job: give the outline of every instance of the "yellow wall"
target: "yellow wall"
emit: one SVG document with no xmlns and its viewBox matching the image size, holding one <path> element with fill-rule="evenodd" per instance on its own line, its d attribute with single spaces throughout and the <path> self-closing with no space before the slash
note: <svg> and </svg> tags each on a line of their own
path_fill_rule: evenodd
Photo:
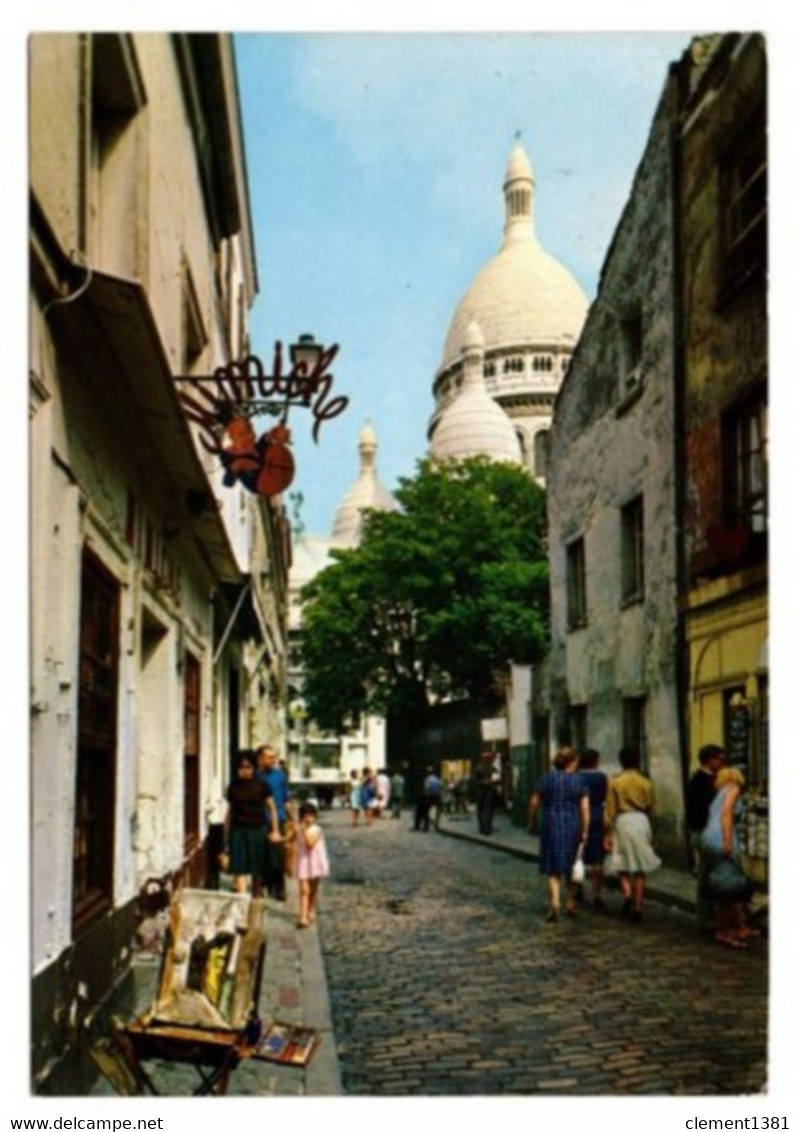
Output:
<svg viewBox="0 0 800 1132">
<path fill-rule="evenodd" d="M 748 795 L 765 794 L 768 769 L 762 739 L 768 709 L 762 692 L 768 673 L 766 654 L 768 627 L 768 601 L 765 583 L 739 588 L 746 579 L 737 575 L 694 589 L 691 599 L 687 625 L 690 665 L 689 716 L 692 771 L 696 765 L 698 750 L 706 743 L 726 744 L 723 693 L 733 687 L 742 685 L 751 720 L 749 759 L 751 774 Z M 765 882 L 768 866 L 766 855 L 747 856 L 744 864 L 754 880 Z M 762 799 L 758 804 L 765 816 L 761 820 L 766 821 L 766 802 Z"/>
</svg>

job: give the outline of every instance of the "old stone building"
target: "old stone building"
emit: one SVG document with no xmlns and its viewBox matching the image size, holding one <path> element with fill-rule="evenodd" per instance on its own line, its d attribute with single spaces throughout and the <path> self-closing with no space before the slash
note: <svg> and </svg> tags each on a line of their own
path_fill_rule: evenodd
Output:
<svg viewBox="0 0 800 1132">
<path fill-rule="evenodd" d="M 685 705 L 691 756 L 706 742 L 722 743 L 748 780 L 747 846 L 753 871 L 762 879 L 766 876 L 769 688 L 768 638 L 767 317 L 767 200 L 766 51 L 762 35 L 709 36 L 695 43 L 680 72 L 687 96 L 681 134 L 680 211 L 682 346 L 678 359 L 680 430 L 678 456 L 681 538 L 680 608 L 687 640 Z"/>
<path fill-rule="evenodd" d="M 725 743 L 754 786 L 765 778 L 766 658 L 766 340 L 764 256 L 766 243 L 764 53 L 760 36 L 732 35 L 698 38 L 670 70 L 634 183 L 603 268 L 598 294 L 556 403 L 548 475 L 552 611 L 550 686 L 540 690 L 537 705 L 544 732 L 599 750 L 612 770 L 621 745 L 636 745 L 658 791 L 658 843 L 667 859 L 686 861 L 682 795 L 700 744 Z"/>
<path fill-rule="evenodd" d="M 659 846 L 681 856 L 682 781 L 679 695 L 675 677 L 678 650 L 675 449 L 675 254 L 673 209 L 675 84 L 671 78 L 666 84 L 633 185 L 602 270 L 597 295 L 555 406 L 548 477 L 552 616 L 549 699 L 551 726 L 558 738 L 600 750 L 604 769 L 615 768 L 621 745 L 635 745 L 657 785 Z"/>
<path fill-rule="evenodd" d="M 218 824 L 234 751 L 266 737 L 282 742 L 289 532 L 283 505 L 223 484 L 221 460 L 201 445 L 179 399 L 181 376 L 206 374 L 249 352 L 247 314 L 257 287 L 232 45 L 228 35 L 108 34 L 35 34 L 30 43 L 30 137 L 31 755 L 31 922 L 33 1067 L 39 1079 L 81 1031 L 85 1021 L 130 962 L 135 925 L 148 899 L 181 880 L 196 883 L 207 878 L 206 836 Z"/>
</svg>

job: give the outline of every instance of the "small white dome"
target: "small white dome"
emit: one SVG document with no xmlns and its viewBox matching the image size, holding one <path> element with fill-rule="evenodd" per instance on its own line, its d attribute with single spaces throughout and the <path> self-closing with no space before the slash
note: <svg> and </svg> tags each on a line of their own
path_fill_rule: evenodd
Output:
<svg viewBox="0 0 800 1132">
<path fill-rule="evenodd" d="M 429 454 L 434 460 L 463 459 L 483 454 L 496 462 L 522 463 L 520 445 L 514 429 L 507 415 L 486 391 L 482 373 L 483 365 L 483 335 L 476 321 L 471 319 L 465 332 L 462 353 L 464 375 L 462 387 L 455 399 L 442 414 L 430 441 Z"/>
<path fill-rule="evenodd" d="M 345 494 L 336 512 L 331 538 L 337 546 L 356 547 L 361 537 L 362 513 L 366 510 L 399 510 L 399 505 L 392 495 L 384 488 L 378 477 L 376 468 L 377 442 L 376 434 L 370 423 L 366 422 L 359 435 L 360 470 L 358 478 Z"/>
</svg>

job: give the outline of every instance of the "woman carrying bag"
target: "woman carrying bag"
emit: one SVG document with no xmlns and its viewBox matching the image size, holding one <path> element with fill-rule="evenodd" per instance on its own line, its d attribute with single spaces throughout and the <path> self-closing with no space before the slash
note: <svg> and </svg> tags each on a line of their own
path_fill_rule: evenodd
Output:
<svg viewBox="0 0 800 1132">
<path fill-rule="evenodd" d="M 622 771 L 611 779 L 605 804 L 606 850 L 611 852 L 611 865 L 618 872 L 620 886 L 624 899 L 622 913 L 636 924 L 642 921 L 646 874 L 659 867 L 662 862 L 653 850 L 651 819 L 655 805 L 655 794 L 652 780 L 641 771 L 638 751 L 631 748 L 623 748 L 618 755 Z"/>
<path fill-rule="evenodd" d="M 585 842 L 589 825 L 589 806 L 586 788 L 577 774 L 578 756 L 573 749 L 565 747 L 557 751 L 550 770 L 542 778 L 529 803 L 529 826 L 532 831 L 536 828 L 537 815 L 541 812 L 540 849 L 540 872 L 547 877 L 548 897 L 547 922 L 556 922 L 559 918 L 562 881 L 566 888 L 565 913 L 568 918 L 575 919 L 575 907 L 573 869 Z"/>
<path fill-rule="evenodd" d="M 747 906 L 752 894 L 752 885 L 742 870 L 740 860 L 740 847 L 736 831 L 736 820 L 742 809 L 741 795 L 744 782 L 743 774 L 735 767 L 722 767 L 717 773 L 714 780 L 715 791 L 706 826 L 700 837 L 708 894 L 713 902 L 716 922 L 716 942 L 739 950 L 747 948 L 747 941 L 760 933 L 748 926 Z"/>
</svg>

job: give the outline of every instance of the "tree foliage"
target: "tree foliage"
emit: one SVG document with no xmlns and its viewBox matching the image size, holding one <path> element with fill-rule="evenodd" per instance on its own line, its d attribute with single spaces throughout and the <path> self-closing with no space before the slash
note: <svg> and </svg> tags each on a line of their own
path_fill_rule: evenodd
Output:
<svg viewBox="0 0 800 1132">
<path fill-rule="evenodd" d="M 512 663 L 535 663 L 546 650 L 548 602 L 545 495 L 521 468 L 476 458 L 462 462 L 420 463 L 415 477 L 403 479 L 395 496 L 403 510 L 392 512 L 374 511 L 367 514 L 360 547 L 332 553 L 335 560 L 304 589 L 303 639 L 304 693 L 310 715 L 323 727 L 334 729 L 365 711 L 381 714 L 415 711 L 442 699 L 468 696 L 488 706 L 496 700 L 497 677 Z"/>
</svg>

